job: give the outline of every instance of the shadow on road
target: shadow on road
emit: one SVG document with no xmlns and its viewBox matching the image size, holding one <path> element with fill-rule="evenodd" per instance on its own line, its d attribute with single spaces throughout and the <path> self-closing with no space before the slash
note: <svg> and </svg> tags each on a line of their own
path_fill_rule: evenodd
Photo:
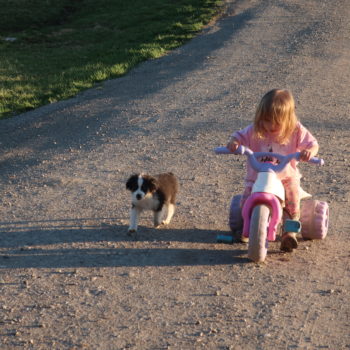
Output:
<svg viewBox="0 0 350 350">
<path fill-rule="evenodd" d="M 89 267 L 173 266 L 180 266 L 234 264 L 246 263 L 246 245 L 241 244 L 224 246 L 214 244 L 216 235 L 222 232 L 192 228 L 188 229 L 158 229 L 140 227 L 137 238 L 130 237 L 127 233 L 127 226 L 123 225 L 116 226 L 104 224 L 100 225 L 87 224 L 90 219 L 81 219 L 77 220 L 60 220 L 29 222 L 0 223 L 0 269 L 17 268 L 66 268 Z M 198 243 L 198 248 L 193 248 L 193 243 Z M 186 243 L 190 244 L 188 248 L 182 246 Z"/>
</svg>

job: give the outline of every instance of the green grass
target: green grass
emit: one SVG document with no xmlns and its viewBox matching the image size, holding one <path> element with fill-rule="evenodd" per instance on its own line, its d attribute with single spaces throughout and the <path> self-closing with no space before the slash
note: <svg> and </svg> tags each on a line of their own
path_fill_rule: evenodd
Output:
<svg viewBox="0 0 350 350">
<path fill-rule="evenodd" d="M 218 13 L 222 0 L 42 0 L 0 0 L 0 119 L 8 117 L 37 107 L 73 96 L 80 91 L 91 87 L 98 82 L 123 75 L 140 62 L 161 56 L 190 39 Z"/>
</svg>

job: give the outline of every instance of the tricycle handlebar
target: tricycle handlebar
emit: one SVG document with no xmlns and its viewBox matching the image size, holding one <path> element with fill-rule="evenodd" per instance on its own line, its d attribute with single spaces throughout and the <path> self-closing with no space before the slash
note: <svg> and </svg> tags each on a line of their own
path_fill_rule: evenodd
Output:
<svg viewBox="0 0 350 350">
<path fill-rule="evenodd" d="M 220 154 L 227 154 L 246 155 L 249 162 L 255 171 L 260 172 L 272 171 L 277 172 L 281 172 L 289 162 L 293 159 L 300 160 L 300 152 L 293 153 L 285 156 L 277 153 L 267 152 L 254 152 L 247 147 L 240 145 L 235 152 L 231 152 L 227 147 L 219 147 L 215 148 L 215 153 Z M 266 156 L 276 158 L 281 162 L 279 164 L 275 164 L 259 162 L 257 159 L 263 157 L 268 157 Z M 314 164 L 320 165 L 324 165 L 324 160 L 320 158 L 314 157 L 307 162 Z"/>
</svg>

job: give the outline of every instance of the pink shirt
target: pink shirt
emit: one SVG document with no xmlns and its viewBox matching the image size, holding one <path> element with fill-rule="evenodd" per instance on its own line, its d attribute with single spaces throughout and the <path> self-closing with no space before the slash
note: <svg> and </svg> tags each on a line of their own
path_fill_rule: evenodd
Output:
<svg viewBox="0 0 350 350">
<path fill-rule="evenodd" d="M 233 133 L 232 136 L 236 138 L 240 144 L 249 147 L 252 151 L 259 152 L 272 152 L 284 155 L 297 152 L 311 147 L 318 144 L 316 138 L 298 121 L 296 128 L 289 141 L 285 144 L 281 144 L 274 141 L 272 137 L 267 137 L 263 139 L 254 138 L 254 132 L 252 124 L 241 130 Z M 298 162 L 296 160 L 292 160 L 287 166 L 283 172 L 278 174 L 280 179 L 293 178 L 301 179 L 301 175 L 297 166 Z M 247 174 L 245 180 L 246 185 L 251 186 L 254 182 L 256 178 L 256 173 L 248 163 L 247 166 Z"/>
</svg>

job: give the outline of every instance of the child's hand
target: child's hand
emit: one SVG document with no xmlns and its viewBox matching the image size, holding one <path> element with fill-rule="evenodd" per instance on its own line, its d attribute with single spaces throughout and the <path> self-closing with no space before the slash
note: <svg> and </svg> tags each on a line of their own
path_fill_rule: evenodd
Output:
<svg viewBox="0 0 350 350">
<path fill-rule="evenodd" d="M 239 144 L 237 140 L 233 138 L 231 138 L 226 147 L 231 151 L 229 152 L 235 152 L 239 146 Z"/>
<path fill-rule="evenodd" d="M 300 152 L 300 160 L 303 161 L 307 162 L 308 161 L 312 158 L 313 155 L 311 151 L 307 149 L 305 149 Z"/>
<path fill-rule="evenodd" d="M 319 148 L 318 144 L 314 144 L 314 145 L 310 147 L 307 149 L 302 150 L 300 153 L 300 160 L 303 161 L 307 162 L 308 161 L 313 157 L 317 155 Z"/>
</svg>

